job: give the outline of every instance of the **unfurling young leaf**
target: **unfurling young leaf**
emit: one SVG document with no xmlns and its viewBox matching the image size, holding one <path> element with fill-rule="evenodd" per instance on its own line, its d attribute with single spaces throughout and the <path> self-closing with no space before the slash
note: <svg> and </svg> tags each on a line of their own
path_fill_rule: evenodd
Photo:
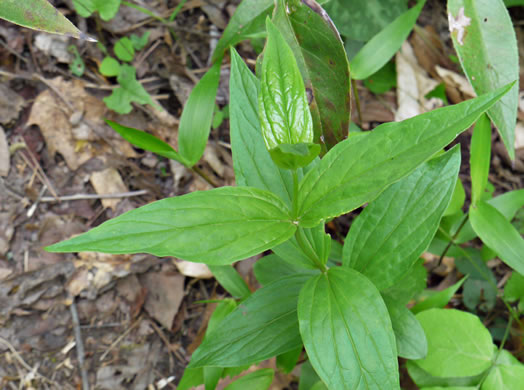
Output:
<svg viewBox="0 0 524 390">
<path fill-rule="evenodd" d="M 312 121 L 303 80 L 292 51 L 279 31 L 268 18 L 266 22 L 268 37 L 262 67 L 262 76 L 260 92 L 258 97 L 260 122 L 265 143 L 273 160 L 279 167 L 287 169 L 297 169 L 307 165 L 320 153 L 320 146 L 312 143 L 314 138 Z"/>
</svg>

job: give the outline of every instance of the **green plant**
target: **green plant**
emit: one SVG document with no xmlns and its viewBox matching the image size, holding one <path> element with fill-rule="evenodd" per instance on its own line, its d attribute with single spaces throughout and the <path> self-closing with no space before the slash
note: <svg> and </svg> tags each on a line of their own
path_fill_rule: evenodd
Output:
<svg viewBox="0 0 524 390">
<path fill-rule="evenodd" d="M 111 253 L 144 252 L 159 256 L 172 256 L 208 264 L 219 282 L 234 298 L 221 301 L 210 320 L 206 334 L 179 384 L 180 390 L 204 383 L 207 390 L 215 387 L 221 377 L 236 375 L 252 364 L 276 355 L 278 368 L 289 373 L 305 350 L 308 361 L 302 365 L 299 389 L 399 389 L 398 356 L 408 359 L 407 368 L 412 379 L 423 389 L 517 389 L 524 378 L 524 366 L 503 349 L 513 321 L 519 323 L 523 304 L 516 309 L 509 304 L 523 299 L 524 241 L 511 221 L 524 204 L 524 189 L 493 197 L 488 182 L 491 132 L 490 118 L 496 123 L 510 155 L 514 154 L 512 142 L 518 66 L 497 65 L 493 43 L 482 36 L 493 27 L 483 24 L 486 12 L 497 26 L 510 24 L 501 0 L 485 8 L 482 2 L 448 0 L 453 38 L 459 58 L 479 97 L 399 122 L 380 125 L 372 131 L 348 134 L 350 75 L 342 42 L 331 22 L 314 1 L 278 0 L 272 13 L 272 1 L 243 0 L 215 50 L 214 65 L 195 88 L 182 116 L 178 151 L 145 132 L 108 122 L 114 129 L 135 145 L 193 167 L 203 152 L 211 124 L 220 64 L 226 49 L 241 40 L 257 37 L 266 30 L 267 42 L 255 76 L 232 47 L 231 52 L 230 103 L 231 143 L 237 185 L 160 200 L 122 215 L 76 237 L 46 248 L 55 252 L 96 251 Z M 495 277 L 484 262 L 496 256 L 515 270 L 501 297 L 511 316 L 495 348 L 491 334 L 474 314 L 444 308 L 462 286 L 465 304 L 472 312 L 494 304 L 498 292 Z M 387 63 L 394 51 L 390 46 L 372 60 L 365 55 L 391 37 L 390 45 L 398 48 L 411 28 L 424 2 L 408 10 L 403 7 L 375 32 L 382 39 L 369 38 L 351 63 L 361 72 L 359 78 L 366 78 Z M 467 276 L 438 294 L 426 289 L 426 271 L 418 258 L 425 249 L 443 256 L 453 253 L 460 271 Z M 456 136 L 474 123 L 470 164 L 472 188 L 471 207 L 464 213 L 465 192 L 458 176 L 461 154 L 458 146 L 442 151 Z M 342 246 L 325 232 L 325 223 L 366 203 L 366 208 L 354 221 Z M 270 249 L 275 253 L 256 262 L 254 272 L 262 287 L 253 294 L 231 263 Z M 268 389 L 274 371 L 265 369 L 242 377 L 228 388 Z M 503 48 L 514 63 L 517 46 L 510 36 Z M 482 249 L 461 246 L 478 235 L 484 244 Z M 108 72 L 116 75 L 122 65 L 107 59 Z M 474 45 L 481 45 L 481 55 L 474 62 L 470 54 Z M 409 311 L 405 305 L 415 298 L 416 304 Z M 337 80 L 326 77 L 336 70 Z"/>
</svg>

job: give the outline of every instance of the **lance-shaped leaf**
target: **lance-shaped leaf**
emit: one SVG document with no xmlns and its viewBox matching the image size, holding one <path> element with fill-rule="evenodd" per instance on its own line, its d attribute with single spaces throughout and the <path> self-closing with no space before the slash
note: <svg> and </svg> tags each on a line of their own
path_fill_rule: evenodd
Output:
<svg viewBox="0 0 524 390">
<path fill-rule="evenodd" d="M 310 277 L 306 275 L 294 275 L 282 278 L 258 290 L 243 302 L 230 314 L 223 321 L 220 326 L 209 332 L 201 345 L 193 354 L 189 367 L 212 366 L 231 367 L 254 363 L 297 348 L 302 344 L 298 328 L 297 309 L 297 303 L 300 290 Z"/>
<path fill-rule="evenodd" d="M 518 272 L 524 275 L 524 240 L 517 230 L 511 224 L 500 212 L 488 203 L 481 201 L 475 206 L 472 205 L 469 212 L 471 224 L 474 230 L 485 244 L 497 253 L 501 260 Z"/>
<path fill-rule="evenodd" d="M 416 316 L 423 328 L 428 341 L 428 353 L 426 358 L 415 361 L 418 366 L 434 376 L 443 377 L 473 376 L 481 373 L 490 367 L 493 354 L 493 342 L 490 334 L 476 315 L 453 309 L 431 309 L 420 313 Z"/>
<path fill-rule="evenodd" d="M 148 253 L 158 256 L 174 256 L 191 261 L 207 263 L 215 265 L 225 265 L 257 254 L 287 240 L 294 234 L 296 227 L 290 220 L 287 206 L 275 195 L 266 191 L 245 187 L 224 187 L 208 191 L 195 192 L 182 196 L 164 199 L 128 212 L 101 225 L 79 236 L 50 246 L 46 249 L 54 252 L 93 251 L 111 253 Z"/>
<path fill-rule="evenodd" d="M 425 357 L 427 353 L 427 340 L 424 331 L 415 316 L 405 305 L 386 295 L 382 295 L 385 302 L 391 319 L 393 330 L 395 334 L 398 356 L 407 359 L 420 359 Z"/>
<path fill-rule="evenodd" d="M 16 0 L 2 0 L 0 3 L 0 18 L 27 28 L 58 34 L 69 36 L 76 38 L 94 41 L 92 38 L 89 38 L 79 30 L 65 17 L 59 12 L 46 0 L 26 0 L 22 1 Z"/>
<path fill-rule="evenodd" d="M 470 171 L 472 191 L 471 199 L 473 204 L 477 204 L 481 197 L 488 182 L 488 178 L 491 155 L 491 122 L 486 114 L 483 114 L 476 123 L 471 140 L 470 155 Z"/>
<path fill-rule="evenodd" d="M 379 33 L 372 38 L 356 55 L 351 61 L 350 65 L 352 78 L 356 80 L 362 80 L 369 77 L 383 67 L 400 48 L 410 33 L 425 3 L 425 0 L 421 0 L 418 4 L 399 16 Z"/>
<path fill-rule="evenodd" d="M 229 292 L 232 296 L 237 298 L 244 299 L 248 297 L 251 293 L 250 289 L 245 281 L 235 268 L 231 265 L 210 265 L 209 267 L 213 275 L 225 290 Z"/>
<path fill-rule="evenodd" d="M 320 150 L 319 145 L 313 144 L 313 124 L 302 77 L 291 49 L 275 25 L 268 18 L 266 22 L 268 37 L 262 67 L 262 78 L 258 97 L 260 122 L 265 143 L 274 162 L 280 167 L 288 169 L 296 169 L 305 166 L 317 156 Z"/>
<path fill-rule="evenodd" d="M 185 162 L 175 149 L 165 142 L 158 138 L 150 134 L 140 130 L 124 126 L 110 120 L 106 120 L 106 123 L 110 126 L 126 140 L 137 147 L 167 158 L 176 160 L 184 164 Z"/>
<path fill-rule="evenodd" d="M 376 199 L 368 205 L 352 224 L 344 245 L 344 264 L 364 274 L 381 290 L 390 287 L 403 277 L 429 245 L 439 225 L 441 217 L 448 205 L 452 195 L 460 166 L 460 148 L 457 146 L 443 155 L 433 159 L 422 165 L 409 175 L 391 186 Z"/>
<path fill-rule="evenodd" d="M 299 222 L 304 227 L 315 227 L 320 221 L 329 219 L 348 212 L 373 199 L 388 186 L 411 172 L 419 165 L 452 141 L 458 134 L 470 126 L 482 113 L 488 109 L 511 88 L 512 84 L 495 91 L 456 105 L 435 110 L 401 122 L 383 124 L 364 136 L 351 137 L 335 146 L 306 176 L 299 185 Z"/>
<path fill-rule="evenodd" d="M 317 373 L 330 390 L 343 389 L 400 389 L 395 339 L 387 308 L 374 284 L 355 270 L 341 267 L 334 267 L 324 274 L 312 278 L 301 290 L 298 305 L 298 315 L 301 335 L 309 358 Z"/>
<path fill-rule="evenodd" d="M 502 0 L 448 0 L 448 8 L 449 26 L 453 42 L 464 71 L 477 94 L 482 94 L 496 89 L 508 83 L 519 79 L 519 60 L 517 43 L 514 28 L 508 12 Z M 515 158 L 514 146 L 516 121 L 518 104 L 518 82 L 509 93 L 490 109 L 488 113 L 498 130 L 511 158 Z"/>
<path fill-rule="evenodd" d="M 180 120 L 178 140 L 179 152 L 188 163 L 192 166 L 197 163 L 202 156 L 208 139 L 214 112 L 216 95 L 220 77 L 220 70 L 221 62 L 216 62 L 206 73 L 193 89 L 185 106 Z"/>
<path fill-rule="evenodd" d="M 342 41 L 336 28 L 327 14 L 314 0 L 296 2 L 287 7 L 284 0 L 278 0 L 273 20 L 292 50 L 303 78 L 306 89 L 310 94 L 309 106 L 312 116 L 315 136 L 314 141 L 325 145 L 325 152 L 339 142 L 346 138 L 349 127 L 351 103 L 349 90 L 350 86 L 349 68 L 347 58 Z"/>
</svg>

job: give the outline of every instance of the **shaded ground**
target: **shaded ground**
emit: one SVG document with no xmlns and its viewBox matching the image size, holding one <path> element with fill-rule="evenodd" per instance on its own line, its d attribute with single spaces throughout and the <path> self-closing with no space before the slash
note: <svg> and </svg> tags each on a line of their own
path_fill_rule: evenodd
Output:
<svg viewBox="0 0 524 390">
<path fill-rule="evenodd" d="M 83 372 L 94 389 L 117 389 L 174 388 L 194 349 L 198 346 L 213 306 L 193 303 L 199 300 L 217 298 L 225 295 L 205 267 L 188 264 L 175 259 L 141 255 L 49 254 L 42 247 L 86 230 L 128 210 L 162 198 L 210 188 L 209 184 L 178 164 L 131 147 L 103 122 L 102 117 L 149 131 L 175 146 L 178 121 L 189 91 L 207 69 L 209 54 L 239 1 L 188 0 L 171 26 L 177 39 L 170 35 L 165 25 L 136 10 L 123 6 L 117 18 L 108 23 L 76 17 L 69 1 L 54 1 L 80 28 L 99 38 L 109 49 L 124 34 L 151 32 L 148 45 L 133 60 L 139 80 L 165 111 L 158 111 L 148 106 L 137 106 L 128 116 L 108 111 L 101 99 L 110 93 L 114 83 L 97 72 L 104 55 L 95 45 L 37 33 L 0 21 L 0 388 L 81 388 Z M 404 48 L 405 65 L 397 57 L 397 72 L 411 72 L 434 83 L 445 82 L 449 101 L 455 103 L 469 97 L 467 87 L 448 55 L 452 53 L 447 36 L 445 13 L 439 1 L 428 3 L 419 22 L 420 29 L 409 40 L 411 50 Z M 209 145 L 199 167 L 220 186 L 234 183 L 226 119 L 212 131 Z M 491 178 L 496 194 L 524 187 L 524 142 L 521 137 L 516 162 L 511 164 L 498 137 L 494 132 Z M 370 129 L 379 123 L 394 120 L 403 86 L 378 97 L 359 84 L 362 107 L 362 128 Z M 429 277 L 430 286 L 445 288 L 459 276 L 451 260 Z M 73 76 L 69 68 L 75 57 L 66 49 L 70 43 L 76 45 L 87 68 L 82 78 Z M 469 196 L 468 154 L 470 131 L 457 139 L 462 144 L 463 164 L 460 175 Z M 168 17 L 178 1 L 141 2 L 157 15 Z M 227 104 L 229 64 L 225 60 L 217 102 L 221 108 Z M 252 259 L 239 263 L 238 268 L 253 289 Z M 273 389 L 292 388 L 296 375 L 278 376 Z M 350 216 L 328 226 L 336 236 L 345 234 Z M 253 60 L 257 57 L 249 44 L 242 44 L 239 49 L 244 58 Z M 441 103 L 425 99 L 422 90 L 415 94 L 426 110 Z M 503 284 L 508 270 L 495 261 L 491 264 Z M 78 354 L 78 339 L 83 341 L 84 354 Z M 460 306 L 460 295 L 452 302 Z M 113 199 L 99 197 L 114 193 Z M 519 110 L 519 119 L 524 120 L 524 112 Z"/>
</svg>

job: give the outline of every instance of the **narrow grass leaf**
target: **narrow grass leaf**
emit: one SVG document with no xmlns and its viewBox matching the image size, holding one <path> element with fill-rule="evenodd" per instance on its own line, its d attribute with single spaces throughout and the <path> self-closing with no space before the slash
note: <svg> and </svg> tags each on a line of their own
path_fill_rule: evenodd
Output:
<svg viewBox="0 0 524 390">
<path fill-rule="evenodd" d="M 287 240 L 294 234 L 296 227 L 289 219 L 287 206 L 278 198 L 269 192 L 247 187 L 223 187 L 207 191 L 195 192 L 182 196 L 163 199 L 128 212 L 101 225 L 81 235 L 45 248 L 52 252 L 66 252 L 93 251 L 118 254 L 125 253 L 148 253 L 158 256 L 173 256 L 190 261 L 207 263 L 213 265 L 225 265 L 257 254 Z"/>
<path fill-rule="evenodd" d="M 195 165 L 202 157 L 210 132 L 219 80 L 221 63 L 217 62 L 210 68 L 194 88 L 184 108 L 180 119 L 178 139 L 179 152 L 188 163 L 191 166 Z"/>
<path fill-rule="evenodd" d="M 426 358 L 414 361 L 418 366 L 434 376 L 439 377 L 477 376 L 490 367 L 493 354 L 493 343 L 491 335 L 476 315 L 453 309 L 432 309 L 419 313 L 416 317 L 423 327 L 428 343 L 428 352 Z"/>
<path fill-rule="evenodd" d="M 408 176 L 391 186 L 368 205 L 352 224 L 344 245 L 344 265 L 357 270 L 367 277 L 381 290 L 392 286 L 402 278 L 429 245 L 438 228 L 441 218 L 451 199 L 460 166 L 460 147 L 455 147 L 446 153 L 423 164 Z"/>
<path fill-rule="evenodd" d="M 446 306 L 454 295 L 462 285 L 466 281 L 467 277 L 465 277 L 453 285 L 441 291 L 435 293 L 424 299 L 411 308 L 411 311 L 415 314 L 434 308 L 442 308 Z"/>
<path fill-rule="evenodd" d="M 519 58 L 516 37 L 512 22 L 508 12 L 502 0 L 448 0 L 448 16 L 452 39 L 463 69 L 476 93 L 480 95 L 519 79 Z M 518 82 L 508 93 L 487 112 L 497 128 L 512 161 L 515 157 L 514 144 L 518 102 Z"/>
<path fill-rule="evenodd" d="M 328 388 L 333 390 L 344 389 L 399 389 L 399 380 L 397 354 L 394 334 L 386 306 L 375 286 L 366 277 L 351 269 L 340 267 L 333 267 L 327 272 L 311 279 L 301 290 L 298 306 L 298 314 L 301 335 L 309 358 L 315 370 Z"/>
<path fill-rule="evenodd" d="M 298 296 L 300 291 L 310 276 L 298 275 L 282 278 L 259 289 L 243 302 L 230 314 L 223 321 L 220 326 L 209 332 L 201 345 L 193 354 L 189 367 L 194 368 L 204 366 L 218 366 L 231 367 L 254 363 L 300 347 L 302 343 L 298 329 L 297 306 Z"/>
<path fill-rule="evenodd" d="M 179 154 L 168 144 L 156 137 L 144 131 L 124 126 L 110 120 L 106 120 L 106 123 L 130 143 L 137 147 L 167 158 L 176 160 L 184 164 L 186 163 Z"/>
<path fill-rule="evenodd" d="M 452 141 L 460 133 L 476 121 L 478 117 L 504 95 L 513 85 L 513 83 L 498 90 L 459 104 L 438 109 L 401 122 L 383 124 L 364 136 L 351 137 L 339 143 L 325 155 L 318 165 L 313 168 L 300 183 L 299 196 L 299 223 L 304 227 L 313 227 L 324 221 L 346 213 L 375 198 L 388 186 L 410 173 L 419 165 Z"/>
<path fill-rule="evenodd" d="M 520 234 L 503 215 L 492 206 L 485 202 L 480 202 L 475 206 L 471 206 L 469 213 L 472 227 L 484 243 L 498 254 L 501 260 L 518 272 L 524 275 L 524 240 Z"/>
<path fill-rule="evenodd" d="M 269 368 L 265 369 L 262 369 L 243 376 L 236 380 L 232 383 L 226 386 L 224 390 L 244 390 L 248 389 L 253 390 L 266 390 L 270 387 L 273 380 L 274 375 L 274 371 Z"/>
<path fill-rule="evenodd" d="M 372 38 L 355 56 L 350 63 L 351 77 L 356 80 L 362 80 L 368 78 L 384 66 L 399 49 L 410 33 L 425 3 L 425 0 L 420 0 L 418 4 L 399 16 L 379 33 Z"/>
<path fill-rule="evenodd" d="M 232 296 L 236 298 L 243 299 L 247 298 L 251 293 L 251 291 L 245 281 L 235 268 L 231 265 L 210 265 L 209 267 L 213 275 L 224 289 L 229 292 Z"/>
<path fill-rule="evenodd" d="M 477 204 L 480 200 L 488 181 L 489 168 L 491 157 L 491 122 L 487 115 L 483 114 L 477 122 L 474 128 L 471 141 L 470 154 L 470 171 L 472 191 L 472 203 L 473 205 Z"/>
</svg>

